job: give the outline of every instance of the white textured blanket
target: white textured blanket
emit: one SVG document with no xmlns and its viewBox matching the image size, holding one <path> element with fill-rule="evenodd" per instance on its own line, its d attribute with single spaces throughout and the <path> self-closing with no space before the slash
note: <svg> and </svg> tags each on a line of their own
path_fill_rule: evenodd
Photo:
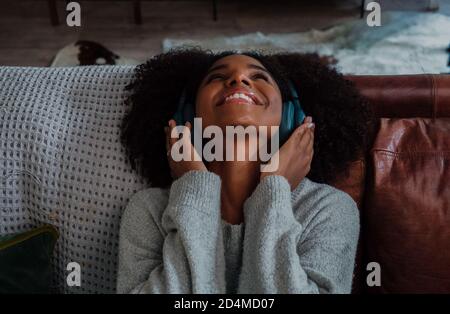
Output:
<svg viewBox="0 0 450 314">
<path fill-rule="evenodd" d="M 122 212 L 130 196 L 144 187 L 144 183 L 137 174 L 133 172 L 125 158 L 124 149 L 119 140 L 122 117 L 127 109 L 124 103 L 126 95 L 124 88 L 132 79 L 134 66 L 93 66 L 68 68 L 34 68 L 0 67 L 0 235 L 21 232 L 46 223 L 56 226 L 60 233 L 54 261 L 55 276 L 54 281 L 55 289 L 62 293 L 115 293 L 119 225 Z M 81 267 L 81 287 L 67 287 L 66 277 L 70 273 L 66 269 L 68 262 L 77 262 Z"/>
</svg>

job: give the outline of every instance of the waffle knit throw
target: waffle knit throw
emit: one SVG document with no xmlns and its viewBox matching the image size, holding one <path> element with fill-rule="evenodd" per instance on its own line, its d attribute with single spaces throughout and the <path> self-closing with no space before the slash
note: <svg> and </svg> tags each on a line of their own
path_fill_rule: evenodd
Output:
<svg viewBox="0 0 450 314">
<path fill-rule="evenodd" d="M 133 66 L 91 66 L 87 67 L 59 68 L 0 67 L 0 235 L 23 232 L 44 224 L 52 224 L 60 231 L 60 237 L 55 248 L 53 290 L 62 293 L 114 293 L 116 288 L 118 237 L 121 214 L 130 197 L 145 186 L 139 176 L 132 171 L 125 157 L 125 151 L 119 140 L 121 121 L 127 109 L 124 101 L 127 95 L 123 88 L 133 79 Z M 69 262 L 77 262 L 81 268 L 81 287 L 69 287 L 65 281 L 70 272 L 66 269 Z"/>
</svg>

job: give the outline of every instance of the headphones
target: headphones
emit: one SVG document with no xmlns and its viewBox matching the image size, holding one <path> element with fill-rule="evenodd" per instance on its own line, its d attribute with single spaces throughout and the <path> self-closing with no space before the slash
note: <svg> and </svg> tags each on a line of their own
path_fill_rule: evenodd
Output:
<svg viewBox="0 0 450 314">
<path fill-rule="evenodd" d="M 279 128 L 279 136 L 280 146 L 288 139 L 290 135 L 303 121 L 305 117 L 305 114 L 300 104 L 298 96 L 293 83 L 289 81 L 289 87 L 293 100 L 287 101 L 282 104 L 282 116 Z M 187 102 L 186 101 L 186 89 L 184 89 L 179 101 L 177 110 L 173 117 L 177 125 L 184 125 L 188 120 L 193 127 L 195 114 L 195 106 Z"/>
</svg>

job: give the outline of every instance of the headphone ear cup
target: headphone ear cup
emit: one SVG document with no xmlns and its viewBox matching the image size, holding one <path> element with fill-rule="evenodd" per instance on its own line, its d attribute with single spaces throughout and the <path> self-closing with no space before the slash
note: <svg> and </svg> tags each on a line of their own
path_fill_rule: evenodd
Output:
<svg viewBox="0 0 450 314">
<path fill-rule="evenodd" d="M 304 119 L 305 119 L 305 114 L 301 107 L 299 102 L 297 100 L 294 105 L 294 122 L 293 120 L 294 125 L 293 128 L 296 128 L 302 124 Z"/>
<path fill-rule="evenodd" d="M 287 140 L 294 128 L 294 118 L 295 110 L 294 105 L 292 101 L 288 101 L 284 103 L 283 102 L 282 111 L 282 115 L 279 129 L 279 133 L 280 145 L 281 145 Z"/>
<path fill-rule="evenodd" d="M 173 117 L 172 117 L 175 121 L 177 126 L 178 125 L 182 125 L 183 123 L 183 119 L 182 108 L 179 108 L 175 113 Z"/>
<path fill-rule="evenodd" d="M 184 106 L 183 117 L 184 121 L 183 125 L 187 122 L 189 121 L 191 124 L 191 126 L 193 126 L 195 114 L 194 113 L 194 107 L 192 104 L 188 103 L 187 102 Z"/>
<path fill-rule="evenodd" d="M 293 100 L 291 104 L 293 108 L 292 119 L 293 119 L 292 124 L 292 131 L 297 127 L 302 124 L 303 121 L 305 117 L 305 114 L 301 106 L 297 92 L 294 83 L 290 80 L 289 84 Z"/>
<path fill-rule="evenodd" d="M 191 104 L 190 103 L 186 103 L 184 106 L 183 111 L 183 126 L 189 121 L 191 125 L 191 141 L 194 146 L 194 128 L 193 130 L 194 124 L 194 119 L 195 115 L 194 110 L 195 107 Z"/>
<path fill-rule="evenodd" d="M 177 110 L 174 115 L 173 118 L 176 122 L 177 127 L 178 126 L 184 126 L 188 120 L 190 122 L 192 127 L 194 126 L 195 108 L 195 106 L 188 102 L 185 102 L 186 96 L 186 90 L 183 90 L 178 106 Z M 191 132 L 191 141 L 193 145 L 194 143 L 194 132 Z"/>
<path fill-rule="evenodd" d="M 193 106 L 189 103 L 180 103 L 178 106 L 177 110 L 174 115 L 173 118 L 176 122 L 177 125 L 184 125 L 187 121 L 191 122 L 191 125 L 193 125 L 194 118 L 195 114 L 194 113 Z"/>
</svg>

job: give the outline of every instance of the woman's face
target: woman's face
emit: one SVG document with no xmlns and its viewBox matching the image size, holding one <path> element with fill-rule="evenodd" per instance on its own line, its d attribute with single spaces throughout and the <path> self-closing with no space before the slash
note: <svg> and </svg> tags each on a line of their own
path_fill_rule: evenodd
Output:
<svg viewBox="0 0 450 314">
<path fill-rule="evenodd" d="M 215 125 L 224 129 L 226 125 L 233 126 L 240 125 L 245 127 L 249 125 L 260 126 L 278 126 L 281 120 L 282 100 L 279 88 L 272 76 L 258 60 L 248 56 L 236 54 L 224 57 L 216 61 L 210 68 L 201 83 L 197 92 L 196 103 L 196 116 L 201 117 L 203 126 Z"/>
</svg>

